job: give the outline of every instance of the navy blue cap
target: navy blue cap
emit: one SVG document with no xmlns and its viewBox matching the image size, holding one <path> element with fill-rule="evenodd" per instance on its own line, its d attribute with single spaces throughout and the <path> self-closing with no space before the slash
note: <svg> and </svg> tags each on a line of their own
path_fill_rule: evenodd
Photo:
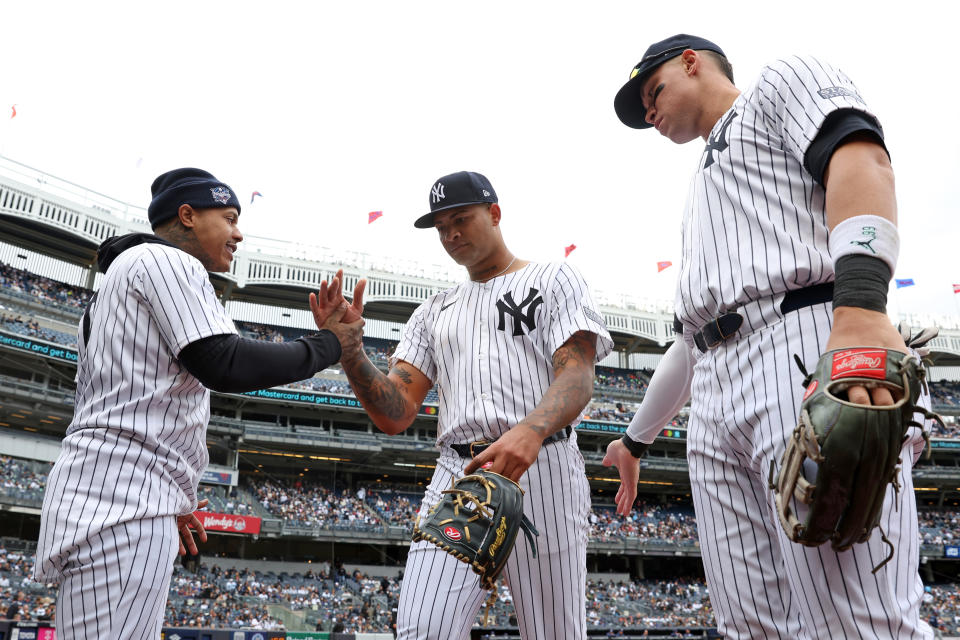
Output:
<svg viewBox="0 0 960 640">
<path fill-rule="evenodd" d="M 234 191 L 207 171 L 194 168 L 180 168 L 165 173 L 157 177 L 151 186 L 152 199 L 148 209 L 148 218 L 152 228 L 156 229 L 160 224 L 176 216 L 181 205 L 188 204 L 197 209 L 235 207 L 239 213 L 241 209 L 239 201 Z"/>
<path fill-rule="evenodd" d="M 644 82 L 655 69 L 665 62 L 680 55 L 686 50 L 709 50 L 726 57 L 722 49 L 714 43 L 702 38 L 685 34 L 678 34 L 649 46 L 639 63 L 631 70 L 630 79 L 619 91 L 615 98 L 614 106 L 619 119 L 626 125 L 633 128 L 642 129 L 652 127 L 650 123 L 646 122 L 646 110 L 642 101 L 642 91 Z"/>
<path fill-rule="evenodd" d="M 430 212 L 422 216 L 415 221 L 414 226 L 418 228 L 431 228 L 434 224 L 434 214 L 449 209 L 467 205 L 498 202 L 497 196 L 489 180 L 480 173 L 465 171 L 461 171 L 439 178 L 433 185 L 429 195 Z"/>
</svg>

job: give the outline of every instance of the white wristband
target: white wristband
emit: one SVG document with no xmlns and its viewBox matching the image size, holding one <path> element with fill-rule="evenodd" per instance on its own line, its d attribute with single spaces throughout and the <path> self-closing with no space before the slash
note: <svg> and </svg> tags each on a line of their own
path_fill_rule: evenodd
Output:
<svg viewBox="0 0 960 640">
<path fill-rule="evenodd" d="M 895 271 L 899 250 L 899 235 L 896 225 L 887 219 L 876 215 L 860 215 L 843 220 L 830 231 L 828 243 L 830 253 L 834 263 L 842 256 L 858 254 L 866 255 L 882 259 L 889 267 L 892 275 Z"/>
</svg>

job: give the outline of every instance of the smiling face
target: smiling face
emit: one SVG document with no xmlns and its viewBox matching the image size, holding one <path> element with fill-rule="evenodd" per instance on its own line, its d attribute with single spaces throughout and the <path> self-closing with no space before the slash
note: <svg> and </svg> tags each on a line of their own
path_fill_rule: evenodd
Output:
<svg viewBox="0 0 960 640">
<path fill-rule="evenodd" d="M 441 243 L 448 254 L 459 264 L 468 268 L 479 264 L 486 260 L 502 246 L 502 237 L 499 232 L 500 209 L 497 204 L 475 204 L 456 208 L 434 214 L 434 226 L 438 232 Z"/>
<path fill-rule="evenodd" d="M 702 63 L 702 58 L 696 51 L 686 50 L 682 55 L 672 59 L 659 66 L 644 80 L 642 94 L 643 105 L 646 109 L 646 120 L 656 128 L 660 134 L 678 144 L 686 143 L 701 135 L 701 120 L 703 109 L 697 79 L 697 73 Z"/>
<path fill-rule="evenodd" d="M 239 212 L 233 206 L 223 208 L 191 209 L 191 214 L 183 225 L 193 229 L 196 240 L 194 247 L 199 255 L 193 254 L 209 272 L 228 272 L 239 243 L 244 239 L 238 227 Z M 183 221 L 183 215 L 181 210 L 181 221 Z"/>
</svg>

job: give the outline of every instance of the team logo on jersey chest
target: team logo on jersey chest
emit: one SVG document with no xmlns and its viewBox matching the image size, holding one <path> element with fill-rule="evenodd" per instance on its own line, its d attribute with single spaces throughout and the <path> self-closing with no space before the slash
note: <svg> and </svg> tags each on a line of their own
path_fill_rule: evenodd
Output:
<svg viewBox="0 0 960 640">
<path fill-rule="evenodd" d="M 706 169 L 715 162 L 714 155 L 714 151 L 718 154 L 726 150 L 729 145 L 727 138 L 727 132 L 732 122 L 738 115 L 736 111 L 732 111 L 731 113 L 723 123 L 717 133 L 709 138 L 705 150 L 706 155 L 702 169 Z"/>
<path fill-rule="evenodd" d="M 509 314 L 513 320 L 513 336 L 524 335 L 523 326 L 527 327 L 528 332 L 532 332 L 536 327 L 536 321 L 535 314 L 537 309 L 544 301 L 538 290 L 531 287 L 526 296 L 519 304 L 515 302 L 511 292 L 507 292 L 496 304 L 498 310 L 499 318 L 497 329 L 505 332 L 506 315 Z"/>
</svg>

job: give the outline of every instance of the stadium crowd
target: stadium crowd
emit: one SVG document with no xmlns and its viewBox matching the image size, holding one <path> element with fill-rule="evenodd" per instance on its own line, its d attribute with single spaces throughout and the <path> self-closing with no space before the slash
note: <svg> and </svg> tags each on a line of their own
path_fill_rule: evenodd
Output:
<svg viewBox="0 0 960 640">
<path fill-rule="evenodd" d="M 206 510 L 234 515 L 258 515 L 280 519 L 295 527 L 361 531 L 381 531 L 385 525 L 412 529 L 422 497 L 422 490 L 408 485 L 362 484 L 353 489 L 331 490 L 321 481 L 270 478 L 258 475 L 243 475 L 241 486 L 228 492 L 223 487 L 200 485 L 199 498 L 211 501 Z M 696 521 L 691 507 L 660 505 L 638 498 L 631 513 L 625 516 L 616 515 L 614 506 L 595 499 L 590 516 L 590 539 L 599 542 L 617 541 L 625 538 L 638 540 L 641 544 L 694 546 L 698 544 Z M 0 455 L 0 496 L 27 498 L 40 503 L 49 464 Z M 931 545 L 951 545 L 960 542 L 960 509 L 924 509 L 918 511 L 921 543 Z"/>
<path fill-rule="evenodd" d="M 270 479 L 262 479 L 257 482 L 247 481 L 247 486 L 256 496 L 262 506 L 276 517 L 287 521 L 295 526 L 334 529 L 369 530 L 381 529 L 383 525 L 373 512 L 365 506 L 364 500 L 343 490 L 333 491 L 316 482 L 306 482 L 299 479 L 290 481 L 281 481 Z"/>
<path fill-rule="evenodd" d="M 77 310 L 84 308 L 88 304 L 93 292 L 84 288 L 72 286 L 19 269 L 0 261 L 0 290 L 11 293 L 16 297 L 29 297 L 44 302 Z"/>
</svg>

